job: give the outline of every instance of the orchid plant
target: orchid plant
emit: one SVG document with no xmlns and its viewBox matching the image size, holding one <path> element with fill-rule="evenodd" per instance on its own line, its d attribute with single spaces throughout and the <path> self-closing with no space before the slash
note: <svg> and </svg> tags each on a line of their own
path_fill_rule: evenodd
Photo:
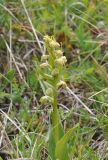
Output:
<svg viewBox="0 0 108 160">
<path fill-rule="evenodd" d="M 50 103 L 52 107 L 52 112 L 50 116 L 49 133 L 49 154 L 52 160 L 57 160 L 55 159 L 62 160 L 69 160 L 68 154 L 69 155 L 68 151 L 67 144 L 74 131 L 75 131 L 78 126 L 77 124 L 74 128 L 72 128 L 66 133 L 64 133 L 64 131 L 60 117 L 59 112 L 57 99 L 58 95 L 59 88 L 61 88 L 66 89 L 67 85 L 65 81 L 64 80 L 64 75 L 63 71 L 66 63 L 67 61 L 66 57 L 64 56 L 59 43 L 57 42 L 56 41 L 54 37 L 46 35 L 47 36 L 44 36 L 45 45 L 47 50 L 47 54 L 43 55 L 42 55 L 40 64 L 39 65 L 37 68 L 38 78 L 40 82 L 43 89 L 44 95 L 40 99 L 41 104 L 44 105 L 48 103 Z"/>
</svg>

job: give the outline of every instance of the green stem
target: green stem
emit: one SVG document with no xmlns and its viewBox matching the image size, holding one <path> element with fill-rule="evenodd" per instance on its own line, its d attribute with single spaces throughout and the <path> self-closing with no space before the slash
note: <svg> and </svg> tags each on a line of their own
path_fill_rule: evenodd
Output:
<svg viewBox="0 0 108 160">
<path fill-rule="evenodd" d="M 53 119 L 53 123 L 54 131 L 54 135 L 55 143 L 57 143 L 59 139 L 59 121 L 58 114 L 57 101 L 57 94 L 56 85 L 54 85 L 54 93 L 53 91 L 54 95 L 53 110 L 53 115 L 52 113 Z"/>
</svg>

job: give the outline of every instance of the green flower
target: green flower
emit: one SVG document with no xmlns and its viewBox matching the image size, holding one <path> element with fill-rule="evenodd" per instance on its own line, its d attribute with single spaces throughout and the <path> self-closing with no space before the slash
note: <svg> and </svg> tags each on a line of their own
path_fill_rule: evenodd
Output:
<svg viewBox="0 0 108 160">
<path fill-rule="evenodd" d="M 66 57 L 64 56 L 61 57 L 55 60 L 55 62 L 56 64 L 65 65 L 65 64 L 67 61 Z"/>
<path fill-rule="evenodd" d="M 61 80 L 61 81 L 57 83 L 57 86 L 58 88 L 61 87 L 65 89 L 67 86 L 65 82 Z"/>
<path fill-rule="evenodd" d="M 63 52 L 60 50 L 56 50 L 56 54 L 57 58 L 62 57 L 63 56 Z"/>
<path fill-rule="evenodd" d="M 46 95 L 49 96 L 53 96 L 53 89 L 52 88 L 48 88 L 46 91 Z"/>
<path fill-rule="evenodd" d="M 41 65 L 40 63 L 40 68 L 45 68 L 49 66 L 49 64 L 47 63 L 42 63 Z"/>
<path fill-rule="evenodd" d="M 42 55 L 41 60 L 42 62 L 46 62 L 44 61 L 48 60 L 49 55 Z"/>
<path fill-rule="evenodd" d="M 57 76 L 59 75 L 59 71 L 56 67 L 52 72 L 52 74 L 51 72 L 52 76 L 56 77 Z"/>
<path fill-rule="evenodd" d="M 47 96 L 40 97 L 42 98 L 40 100 L 41 104 L 53 103 L 53 98 L 49 96 L 45 95 Z"/>
</svg>

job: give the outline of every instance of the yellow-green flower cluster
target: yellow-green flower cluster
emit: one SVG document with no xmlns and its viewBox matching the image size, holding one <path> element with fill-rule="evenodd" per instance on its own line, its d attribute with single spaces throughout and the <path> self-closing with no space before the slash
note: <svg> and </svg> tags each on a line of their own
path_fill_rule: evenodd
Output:
<svg viewBox="0 0 108 160">
<path fill-rule="evenodd" d="M 66 65 L 64 64 L 68 61 L 67 60 L 65 56 L 63 56 L 63 53 L 60 47 L 60 44 L 57 42 L 56 41 L 54 37 L 51 37 L 47 35 L 45 36 L 44 37 L 45 44 L 49 53 L 49 55 L 44 55 L 41 57 L 41 61 L 45 64 L 42 65 L 41 63 L 41 66 L 45 66 L 46 67 L 47 65 L 48 64 L 45 65 L 46 61 L 51 61 L 49 59 L 53 58 L 53 64 L 55 64 L 55 66 L 58 65 Z"/>
<path fill-rule="evenodd" d="M 43 37 L 45 38 L 44 39 L 47 44 L 48 42 L 49 47 L 54 48 L 56 48 L 60 47 L 60 44 L 57 42 L 56 41 L 54 38 L 55 37 L 50 37 L 47 35 Z"/>
<path fill-rule="evenodd" d="M 60 44 L 57 42 L 56 41 L 54 37 L 46 35 L 47 36 L 44 36 L 45 45 L 47 50 L 47 53 L 49 54 L 44 55 L 43 54 L 41 58 L 40 71 L 41 77 L 43 77 L 43 81 L 45 81 L 50 84 L 47 86 L 47 90 L 46 91 L 45 96 L 43 96 L 40 100 L 40 101 L 43 105 L 44 101 L 46 103 L 50 102 L 50 103 L 52 102 L 53 104 L 53 97 L 54 93 L 53 95 L 54 90 L 60 88 L 60 87 L 64 88 L 66 87 L 66 83 L 63 80 L 63 76 L 61 72 L 63 71 L 63 68 L 67 61 L 66 57 L 62 55 L 64 54 L 63 53 L 60 47 Z M 51 87 L 48 86 L 50 85 Z"/>
</svg>

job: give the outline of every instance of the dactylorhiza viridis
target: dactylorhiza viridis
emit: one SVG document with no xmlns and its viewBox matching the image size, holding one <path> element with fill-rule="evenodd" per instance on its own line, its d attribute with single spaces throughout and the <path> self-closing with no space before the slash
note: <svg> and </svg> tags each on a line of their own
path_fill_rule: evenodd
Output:
<svg viewBox="0 0 108 160">
<path fill-rule="evenodd" d="M 64 71 L 66 66 L 65 65 L 67 61 L 66 57 L 64 55 L 63 57 L 63 52 L 60 45 L 55 39 L 53 36 L 50 36 L 46 35 L 45 37 L 44 35 L 44 39 L 46 50 L 46 54 L 41 56 L 41 62 L 38 63 L 37 68 L 37 73 L 40 84 L 44 94 L 45 95 L 40 98 L 40 103 L 41 103 L 43 107 L 44 105 L 49 104 L 52 106 L 52 111 L 49 116 L 50 117 L 49 128 L 49 154 L 52 160 L 57 160 L 55 159 L 64 160 L 68 160 L 68 152 L 67 143 L 71 136 L 78 126 L 78 125 L 70 129 L 69 130 L 67 133 L 64 133 L 64 130 L 61 122 L 60 113 L 59 115 L 58 100 L 57 102 L 59 89 L 60 88 L 66 89 L 67 87 L 66 83 L 64 80 Z"/>
<path fill-rule="evenodd" d="M 65 56 L 63 56 L 63 52 L 60 45 L 55 39 L 53 36 L 49 36 L 48 35 L 44 36 L 45 45 L 47 50 L 47 54 L 43 55 L 42 54 L 41 60 L 39 75 L 40 78 L 44 85 L 46 89 L 45 90 L 45 95 L 41 97 L 40 101 L 42 105 L 49 103 L 51 104 L 53 108 L 52 115 L 52 121 L 54 128 L 54 137 L 56 143 L 59 139 L 58 123 L 59 123 L 58 107 L 57 98 L 58 94 L 58 90 L 60 87 L 65 88 L 66 88 L 66 84 L 64 80 L 64 75 L 63 71 L 67 60 Z"/>
</svg>

